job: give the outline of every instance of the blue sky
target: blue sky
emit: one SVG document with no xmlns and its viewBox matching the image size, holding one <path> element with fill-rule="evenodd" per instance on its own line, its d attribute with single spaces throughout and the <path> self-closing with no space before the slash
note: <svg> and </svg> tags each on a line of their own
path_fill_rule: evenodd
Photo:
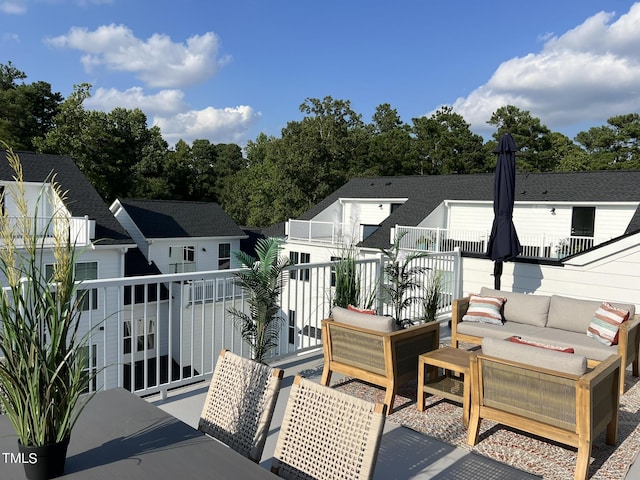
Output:
<svg viewBox="0 0 640 480">
<path fill-rule="evenodd" d="M 27 82 L 46 81 L 66 98 L 77 83 L 88 82 L 94 87 L 85 108 L 109 111 L 117 106 L 143 109 L 151 125 L 157 124 L 170 145 L 180 138 L 190 142 L 196 139 L 244 144 L 261 133 L 278 136 L 288 121 L 301 119 L 300 104 L 310 97 L 348 100 L 367 123 L 379 104 L 389 103 L 408 124 L 412 118 L 433 113 L 439 106 L 450 105 L 471 124 L 472 130 L 487 137 L 493 130 L 485 124 L 497 108 L 510 103 L 540 118 L 548 127 L 572 137 L 581 130 L 605 124 L 610 116 L 640 111 L 640 4 L 631 1 L 541 0 L 533 2 L 458 0 L 345 0 L 180 0 L 0 0 L 0 64 L 12 63 L 27 74 Z"/>
</svg>

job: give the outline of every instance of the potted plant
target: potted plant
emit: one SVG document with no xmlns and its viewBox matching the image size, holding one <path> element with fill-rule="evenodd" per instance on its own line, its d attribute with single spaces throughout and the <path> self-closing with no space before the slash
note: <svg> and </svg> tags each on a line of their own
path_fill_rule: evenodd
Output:
<svg viewBox="0 0 640 480">
<path fill-rule="evenodd" d="M 10 217 L 4 208 L 0 220 L 0 234 L 3 244 L 0 250 L 0 272 L 3 290 L 0 300 L 0 402 L 17 433 L 19 450 L 28 461 L 25 465 L 25 473 L 29 479 L 52 478 L 63 473 L 67 447 L 73 427 L 82 409 L 92 395 L 83 395 L 96 372 L 90 373 L 86 367 L 87 353 L 87 335 L 80 335 L 80 323 L 82 294 L 76 281 L 74 267 L 77 256 L 75 245 L 70 239 L 69 218 L 57 206 L 65 199 L 53 177 L 41 190 L 35 205 L 47 201 L 55 210 L 45 229 L 50 235 L 43 235 L 43 227 L 37 223 L 38 208 L 31 212 L 25 190 L 21 164 L 17 155 L 7 147 L 6 156 L 14 172 L 13 181 L 6 186 L 3 192 L 3 201 L 12 199 L 19 213 L 18 217 Z"/>
<path fill-rule="evenodd" d="M 381 287 L 383 298 L 386 303 L 391 305 L 396 323 L 403 327 L 413 323 L 408 319 L 403 319 L 403 311 L 419 299 L 411 293 L 421 288 L 419 276 L 430 268 L 412 263 L 416 260 L 428 256 L 428 252 L 420 252 L 414 251 L 408 253 L 400 248 L 401 239 L 409 232 L 403 231 L 396 235 L 392 246 L 388 249 L 380 249 L 388 258 L 384 271 L 386 280 Z"/>
<path fill-rule="evenodd" d="M 424 318 L 426 322 L 431 322 L 436 320 L 437 311 L 439 307 L 440 295 L 442 291 L 442 271 L 435 271 L 430 277 L 425 288 L 425 295 L 423 299 Z"/>
<path fill-rule="evenodd" d="M 234 274 L 236 284 L 244 289 L 248 296 L 248 313 L 233 307 L 227 309 L 243 339 L 250 348 L 253 359 L 263 364 L 269 353 L 278 346 L 278 341 L 282 320 L 278 315 L 280 310 L 279 299 L 285 280 L 285 268 L 290 264 L 289 259 L 280 254 L 282 240 L 274 238 L 258 239 L 256 246 L 257 259 L 242 251 L 234 252 L 235 257 L 245 269 Z"/>
</svg>

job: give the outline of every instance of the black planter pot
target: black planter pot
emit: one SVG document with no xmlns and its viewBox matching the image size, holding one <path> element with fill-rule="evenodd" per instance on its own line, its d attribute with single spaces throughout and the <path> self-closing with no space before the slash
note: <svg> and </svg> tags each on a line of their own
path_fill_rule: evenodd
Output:
<svg viewBox="0 0 640 480">
<path fill-rule="evenodd" d="M 67 451 L 70 438 L 67 436 L 60 442 L 40 447 L 28 446 L 22 445 L 18 440 L 18 445 L 19 451 L 22 455 L 26 478 L 30 480 L 46 480 L 63 475 Z"/>
</svg>

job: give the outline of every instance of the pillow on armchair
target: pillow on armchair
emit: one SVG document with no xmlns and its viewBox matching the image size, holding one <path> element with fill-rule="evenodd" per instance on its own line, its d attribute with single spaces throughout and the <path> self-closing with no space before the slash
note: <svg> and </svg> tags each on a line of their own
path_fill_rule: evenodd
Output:
<svg viewBox="0 0 640 480">
<path fill-rule="evenodd" d="M 355 312 L 338 306 L 334 306 L 331 313 L 331 317 L 337 322 L 354 326 L 382 332 L 391 332 L 397 329 L 393 318 L 391 317 Z"/>
</svg>

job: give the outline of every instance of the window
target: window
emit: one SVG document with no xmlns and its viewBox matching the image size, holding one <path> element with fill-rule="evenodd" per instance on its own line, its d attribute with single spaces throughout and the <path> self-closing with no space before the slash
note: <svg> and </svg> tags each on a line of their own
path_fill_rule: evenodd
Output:
<svg viewBox="0 0 640 480">
<path fill-rule="evenodd" d="M 303 269 L 301 270 L 300 271 L 300 280 L 307 281 L 309 281 L 310 277 L 310 269 Z M 310 254 L 308 253 L 300 253 L 300 262 L 301 264 L 306 263 L 310 263 Z"/>
<path fill-rule="evenodd" d="M 97 266 L 97 262 L 87 262 L 85 263 L 79 263 L 75 265 L 75 270 L 76 280 L 82 281 L 83 280 L 90 280 L 98 278 Z M 84 289 L 78 289 L 78 296 L 84 295 L 82 302 L 81 309 L 82 311 L 95 310 L 98 308 L 98 294 L 97 289 L 86 290 Z"/>
<path fill-rule="evenodd" d="M 77 281 L 90 280 L 98 279 L 98 269 L 97 262 L 85 262 L 83 263 L 76 263 L 74 267 L 75 269 L 75 278 Z M 79 288 L 77 291 L 77 297 L 83 297 L 80 306 L 80 311 L 98 310 L 98 294 L 97 289 L 92 289 L 88 290 Z M 53 277 L 53 264 L 46 264 L 45 271 L 47 278 L 52 279 Z"/>
<path fill-rule="evenodd" d="M 218 270 L 226 269 L 230 269 L 231 257 L 231 243 L 221 243 L 218 247 Z"/>
<path fill-rule="evenodd" d="M 364 224 L 362 225 L 363 231 L 363 240 L 366 239 L 374 233 L 379 229 L 379 225 L 370 225 Z"/>
<path fill-rule="evenodd" d="M 136 339 L 136 352 L 142 352 L 145 350 L 153 350 L 155 347 L 155 318 L 151 317 L 147 319 L 146 342 L 145 339 L 145 328 L 144 318 L 138 318 L 135 323 L 137 329 L 135 333 Z M 132 341 L 134 334 L 132 327 L 132 322 L 129 320 L 125 320 L 123 327 L 123 354 L 132 354 Z"/>
<path fill-rule="evenodd" d="M 169 265 L 171 273 L 176 273 L 195 272 L 195 246 L 171 246 L 169 249 Z"/>
<path fill-rule="evenodd" d="M 97 389 L 97 344 L 92 344 L 91 346 L 87 345 L 82 348 L 80 352 L 80 358 L 84 366 L 83 370 L 88 376 L 89 382 L 82 393 L 87 393 L 90 391 L 95 392 Z M 91 349 L 91 354 L 88 353 Z"/>
<path fill-rule="evenodd" d="M 299 263 L 299 254 L 300 253 L 291 251 L 289 254 L 289 258 L 290 262 L 291 265 L 295 265 Z M 291 268 L 290 273 L 290 279 L 294 280 L 297 279 L 297 270 Z"/>
<path fill-rule="evenodd" d="M 573 207 L 571 232 L 571 236 L 593 237 L 594 233 L 595 217 L 595 207 Z"/>
<path fill-rule="evenodd" d="M 296 312 L 293 310 L 289 310 L 288 331 L 288 343 L 293 345 L 294 343 L 295 345 L 296 331 Z"/>
</svg>

